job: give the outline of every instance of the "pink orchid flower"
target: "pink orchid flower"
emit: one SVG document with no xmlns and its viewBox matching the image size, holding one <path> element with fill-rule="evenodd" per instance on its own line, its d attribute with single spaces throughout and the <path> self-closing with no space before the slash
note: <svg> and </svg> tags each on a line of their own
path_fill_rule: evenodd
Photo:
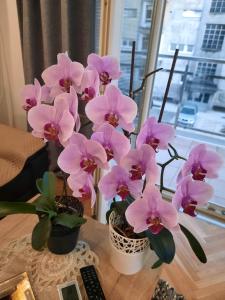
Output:
<svg viewBox="0 0 225 300">
<path fill-rule="evenodd" d="M 93 178 L 89 173 L 83 172 L 85 173 L 74 175 L 70 175 L 67 180 L 69 187 L 71 188 L 73 192 L 73 196 L 79 198 L 83 201 L 91 200 L 91 207 L 93 207 L 95 203 L 96 199 L 96 193 L 93 184 Z"/>
<path fill-rule="evenodd" d="M 105 196 L 106 200 L 110 200 L 114 198 L 117 194 L 118 195 L 120 196 L 123 201 L 129 194 L 135 198 L 135 197 L 140 196 L 142 190 L 143 182 L 140 180 L 133 181 L 131 180 L 128 172 L 120 166 L 113 166 L 113 167 L 110 172 L 101 178 L 98 185 L 100 192 Z"/>
<path fill-rule="evenodd" d="M 147 144 L 151 146 L 154 150 L 161 149 L 167 149 L 168 147 L 168 143 L 173 139 L 175 135 L 175 131 L 173 127 L 171 125 L 161 124 L 163 123 L 158 123 L 155 117 L 151 117 L 146 120 L 146 121 L 142 127 L 139 134 L 138 134 L 136 142 L 137 148 L 139 148 L 143 144 Z"/>
<path fill-rule="evenodd" d="M 178 210 L 182 207 L 184 213 L 188 214 L 191 216 L 196 216 L 195 211 L 197 205 L 202 205 L 206 204 L 213 195 L 213 189 L 210 185 L 205 182 L 200 181 L 192 180 L 191 176 L 186 176 L 188 177 L 183 178 L 181 182 L 180 182 L 176 191 L 176 192 L 173 197 L 172 202 L 174 205 Z"/>
<path fill-rule="evenodd" d="M 42 76 L 43 79 L 46 85 L 51 88 L 51 96 L 54 97 L 63 92 L 68 92 L 68 94 L 70 90 L 70 86 L 73 86 L 75 90 L 78 90 L 79 85 L 80 86 L 83 73 L 84 69 L 83 65 L 77 62 L 72 62 L 70 58 L 68 57 L 67 53 L 61 53 L 57 55 L 57 64 L 49 67 L 43 71 Z"/>
<path fill-rule="evenodd" d="M 77 94 L 73 87 L 71 85 L 70 90 L 70 92 L 68 93 L 64 93 L 60 94 L 55 98 L 54 103 L 60 102 L 63 101 L 67 103 L 68 104 L 68 108 L 70 112 L 74 118 L 75 123 L 76 131 L 79 131 L 80 127 L 80 118 L 78 112 L 78 99 Z"/>
<path fill-rule="evenodd" d="M 88 102 L 85 109 L 87 117 L 95 124 L 94 128 L 97 129 L 101 124 L 108 123 L 115 127 L 119 126 L 124 129 L 130 132 L 134 129 L 133 122 L 136 116 L 137 112 L 137 106 L 133 99 L 123 95 L 119 89 L 112 85 L 106 87 L 105 93 L 103 96 L 99 96 L 95 97 L 92 101 Z"/>
<path fill-rule="evenodd" d="M 129 171 L 131 180 L 135 180 L 142 179 L 142 175 L 146 175 L 146 180 L 155 183 L 156 180 L 159 172 L 158 171 L 158 167 L 156 163 L 155 152 L 152 148 L 147 145 L 143 144 L 139 149 L 131 149 L 128 154 L 124 157 L 121 163 L 121 164 L 125 169 Z"/>
<path fill-rule="evenodd" d="M 30 109 L 28 113 L 28 121 L 30 125 L 33 129 L 32 134 L 37 137 L 42 138 L 46 141 L 51 141 L 60 142 L 63 146 L 72 135 L 75 123 L 74 118 L 69 111 L 67 102 L 62 100 L 61 102 L 57 101 L 53 106 L 45 104 L 41 104 Z"/>
<path fill-rule="evenodd" d="M 178 221 L 178 214 L 174 206 L 170 203 L 162 199 L 161 193 L 159 191 L 155 186 L 151 185 L 147 185 L 143 193 L 143 197 L 136 200 L 130 204 L 126 211 L 125 215 L 128 222 L 134 228 L 134 232 L 138 233 L 142 232 L 146 230 L 150 230 L 154 234 L 158 234 L 164 227 L 168 229 L 173 229 L 177 225 Z"/>
<path fill-rule="evenodd" d="M 23 109 L 27 111 L 28 111 L 33 107 L 39 104 L 41 104 L 42 101 L 47 102 L 51 102 L 49 92 L 50 94 L 50 89 L 46 86 L 41 86 L 38 80 L 36 78 L 34 81 L 34 84 L 29 84 L 25 85 L 22 91 Z"/>
<path fill-rule="evenodd" d="M 183 177 L 192 174 L 192 178 L 195 180 L 204 180 L 204 178 L 216 178 L 218 175 L 218 171 L 220 167 L 221 167 L 223 163 L 223 159 L 222 158 L 219 154 L 214 151 L 207 149 L 206 145 L 202 144 L 199 144 L 192 149 L 189 155 L 188 159 L 185 163 L 178 177 L 178 181 Z"/>
<path fill-rule="evenodd" d="M 96 141 L 100 143 L 104 148 L 106 152 L 108 161 L 112 159 L 114 159 L 119 163 L 122 158 L 129 152 L 130 148 L 130 142 L 128 138 L 124 136 L 124 134 L 119 133 L 112 125 L 108 124 L 103 124 L 94 134 L 93 132 L 91 139 Z"/>
<path fill-rule="evenodd" d="M 90 69 L 86 68 L 84 71 L 83 76 L 81 81 L 81 85 L 79 91 L 80 96 L 81 100 L 88 101 L 92 100 L 93 98 L 99 94 L 99 88 L 100 84 L 98 72 L 94 69 Z"/>
<path fill-rule="evenodd" d="M 102 85 L 106 85 L 110 83 L 112 79 L 117 79 L 119 78 L 121 74 L 119 64 L 116 58 L 115 58 L 111 56 L 105 56 L 101 57 L 98 55 L 94 53 L 93 53 L 89 55 L 87 59 L 88 67 L 95 68 L 99 74 L 99 78 L 102 84 Z"/>
<path fill-rule="evenodd" d="M 92 175 L 98 166 L 99 167 L 104 169 L 108 169 L 107 157 L 104 149 L 101 144 L 97 142 L 92 140 L 88 140 L 84 135 L 78 133 L 74 133 L 70 139 L 68 144 L 58 157 L 58 164 L 61 169 L 65 172 L 71 174 L 77 175 L 77 174 L 81 175 L 85 172 Z"/>
</svg>

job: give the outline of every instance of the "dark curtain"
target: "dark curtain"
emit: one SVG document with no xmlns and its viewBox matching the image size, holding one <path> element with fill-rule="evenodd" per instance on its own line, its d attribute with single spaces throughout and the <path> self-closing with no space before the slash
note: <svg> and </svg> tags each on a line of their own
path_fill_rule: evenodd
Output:
<svg viewBox="0 0 225 300">
<path fill-rule="evenodd" d="M 72 60 L 75 60 L 86 65 L 86 59 L 88 54 L 95 51 L 95 22 L 96 0 L 17 0 L 18 11 L 22 46 L 25 77 L 26 83 L 32 83 L 35 77 L 41 81 L 41 74 L 44 69 L 52 64 L 56 64 L 56 59 L 57 53 L 67 51 Z"/>
<path fill-rule="evenodd" d="M 80 62 L 86 66 L 86 62 L 88 54 L 95 51 L 95 46 L 96 28 L 98 28 L 99 19 L 96 21 L 95 13 L 97 4 L 97 11 L 100 11 L 100 5 L 98 0 L 17 0 L 17 4 L 22 47 L 25 81 L 27 83 L 33 83 L 35 77 L 42 82 L 41 75 L 42 71 L 47 67 L 57 62 L 57 55 L 58 53 L 67 51 L 71 59 Z M 58 154 L 54 146 L 49 143 L 49 152 L 51 164 L 50 169 L 54 170 L 57 166 L 56 162 Z M 84 105 L 80 101 L 79 106 L 79 111 L 81 119 L 81 124 L 87 124 L 88 120 L 84 113 Z M 80 132 L 89 137 L 92 131 L 92 124 L 88 126 L 82 126 Z M 30 130 L 29 125 L 27 130 Z"/>
</svg>

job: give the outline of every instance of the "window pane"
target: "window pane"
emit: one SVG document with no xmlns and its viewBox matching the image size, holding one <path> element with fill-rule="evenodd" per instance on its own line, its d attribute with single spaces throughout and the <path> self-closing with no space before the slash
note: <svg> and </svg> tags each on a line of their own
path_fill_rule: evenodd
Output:
<svg viewBox="0 0 225 300">
<path fill-rule="evenodd" d="M 153 8 L 154 1 L 150 0 L 146 1 L 134 0 L 130 1 L 126 0 L 124 2 L 124 15 L 130 13 L 131 15 L 131 11 L 136 11 L 136 16 L 131 18 L 123 18 L 122 26 L 121 45 L 120 61 L 121 65 L 122 73 L 121 79 L 119 81 L 119 87 L 125 94 L 129 93 L 130 68 L 132 44 L 132 41 L 136 41 L 135 69 L 134 70 L 134 89 L 138 88 L 141 84 L 143 76 L 144 78 L 149 39 L 149 35 L 151 23 L 151 12 Z M 141 92 L 134 100 L 140 105 L 141 97 Z"/>
<path fill-rule="evenodd" d="M 201 1 L 184 0 L 180 1 L 172 0 L 168 0 L 166 8 L 162 33 L 158 61 L 158 65 L 164 69 L 156 75 L 155 78 L 150 111 L 150 115 L 154 115 L 158 117 L 171 66 L 174 49 L 179 47 L 180 51 L 176 65 L 163 118 L 163 121 L 175 125 L 177 129 L 177 136 L 174 144 L 181 155 L 187 156 L 193 146 L 198 143 L 206 143 L 224 156 L 225 156 L 225 46 L 224 36 L 225 34 L 225 13 L 220 7 L 224 7 L 224 1 Z M 224 165 L 219 178 L 215 180 L 210 180 L 214 187 L 215 191 L 215 197 L 211 200 L 218 205 L 225 207 L 225 195 L 222 186 L 225 187 L 225 167 Z M 176 177 L 183 162 L 177 162 L 173 165 L 169 166 L 165 178 L 165 185 L 171 189 L 176 189 Z M 159 155 L 159 161 L 165 161 L 168 155 L 166 151 L 162 151 Z M 216 10 L 220 9 L 219 14 L 212 13 L 211 9 L 213 6 Z"/>
</svg>

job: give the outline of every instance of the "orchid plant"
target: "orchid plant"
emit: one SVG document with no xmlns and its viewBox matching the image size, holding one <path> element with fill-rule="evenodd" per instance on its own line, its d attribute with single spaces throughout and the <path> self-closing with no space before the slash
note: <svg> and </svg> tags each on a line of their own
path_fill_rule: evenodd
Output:
<svg viewBox="0 0 225 300">
<path fill-rule="evenodd" d="M 200 244 L 188 229 L 178 222 L 179 213 L 184 213 L 192 217 L 196 217 L 196 208 L 200 205 L 206 204 L 213 195 L 213 190 L 207 181 L 211 178 L 216 178 L 222 162 L 221 157 L 202 144 L 195 146 L 187 159 L 180 157 L 171 143 L 176 133 L 172 126 L 158 122 L 156 118 L 150 116 L 141 128 L 139 133 L 134 133 L 135 127 L 134 123 L 138 109 L 134 99 L 122 93 L 119 88 L 112 84 L 112 80 L 119 79 L 121 73 L 118 62 L 115 58 L 108 56 L 101 57 L 95 54 L 90 54 L 87 59 L 87 66 L 83 67 L 80 63 L 71 61 L 67 53 L 59 53 L 57 59 L 57 64 L 49 67 L 42 73 L 43 86 L 35 79 L 34 85 L 26 85 L 23 91 L 23 107 L 28 113 L 28 121 L 33 130 L 31 134 L 46 141 L 52 141 L 65 147 L 58 158 L 58 164 L 62 171 L 68 174 L 67 183 L 72 190 L 74 196 L 83 201 L 90 199 L 93 207 L 96 200 L 96 190 L 94 174 L 97 169 L 106 170 L 98 183 L 98 188 L 106 200 L 111 203 L 107 216 L 114 210 L 123 216 L 126 229 L 121 233 L 128 237 L 148 237 L 152 248 L 156 253 L 159 259 L 152 267 L 157 267 L 163 263 L 169 263 L 173 260 L 175 253 L 174 232 L 178 230 L 183 232 L 199 260 L 205 264 L 206 256 Z M 185 163 L 178 176 L 176 191 L 171 202 L 164 200 L 161 193 L 165 188 L 163 184 L 163 177 L 166 166 L 178 159 L 184 159 Z M 93 134 L 89 140 L 78 131 L 82 128 L 78 112 L 79 102 L 85 103 L 85 111 L 87 117 L 93 125 Z M 170 159 L 163 164 L 157 163 L 156 158 L 157 151 L 169 151 Z M 136 137 L 136 147 L 131 146 L 131 137 Z M 155 185 L 160 175 L 160 186 Z"/>
</svg>

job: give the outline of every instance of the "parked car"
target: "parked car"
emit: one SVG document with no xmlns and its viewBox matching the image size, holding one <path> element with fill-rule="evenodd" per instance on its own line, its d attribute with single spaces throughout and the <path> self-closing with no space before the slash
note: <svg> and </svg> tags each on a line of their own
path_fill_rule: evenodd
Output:
<svg viewBox="0 0 225 300">
<path fill-rule="evenodd" d="M 178 125 L 182 126 L 183 127 L 193 127 L 196 121 L 197 117 L 198 109 L 196 105 L 192 104 L 186 104 L 182 106 L 180 112 L 178 119 Z"/>
</svg>

